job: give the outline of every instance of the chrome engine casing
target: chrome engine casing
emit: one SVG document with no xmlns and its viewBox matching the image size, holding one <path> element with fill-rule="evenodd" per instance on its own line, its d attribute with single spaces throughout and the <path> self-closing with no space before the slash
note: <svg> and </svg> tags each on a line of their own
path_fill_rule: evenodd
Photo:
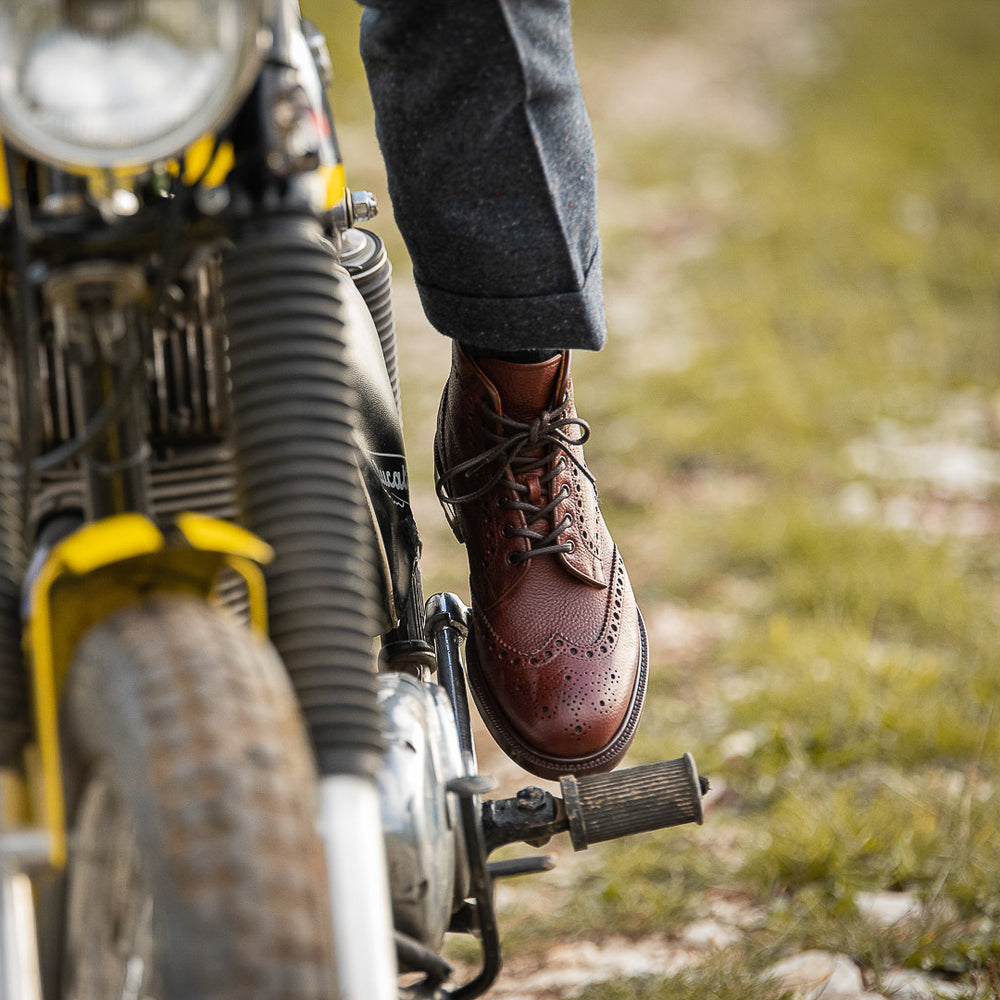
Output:
<svg viewBox="0 0 1000 1000">
<path fill-rule="evenodd" d="M 380 806 L 385 839 L 394 926 L 434 951 L 440 947 L 453 913 L 468 893 L 468 871 L 457 797 L 446 789 L 448 782 L 463 775 L 463 764 L 452 709 L 443 688 L 406 674 L 389 672 L 378 675 L 378 700 L 382 712 L 386 754 L 379 780 Z"/>
</svg>

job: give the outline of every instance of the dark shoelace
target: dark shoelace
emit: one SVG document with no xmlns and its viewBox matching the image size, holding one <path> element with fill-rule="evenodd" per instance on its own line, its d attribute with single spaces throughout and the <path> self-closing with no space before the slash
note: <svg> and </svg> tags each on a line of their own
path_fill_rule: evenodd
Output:
<svg viewBox="0 0 1000 1000">
<path fill-rule="evenodd" d="M 508 466 L 515 477 L 552 466 L 539 480 L 546 501 L 541 507 L 520 499 L 499 498 L 498 505 L 503 508 L 523 511 L 526 525 L 551 518 L 558 506 L 571 495 L 565 484 L 553 498 L 547 498 L 547 487 L 556 476 L 565 469 L 567 458 L 593 483 L 595 478 L 569 448 L 583 445 L 590 437 L 590 428 L 585 420 L 566 416 L 565 400 L 560 408 L 545 412 L 528 424 L 497 413 L 484 403 L 480 405 L 485 417 L 484 434 L 494 445 L 481 453 L 439 473 L 435 483 L 437 495 L 443 504 L 454 507 L 474 501 L 500 485 L 523 497 L 530 493 L 529 487 L 505 476 Z M 574 543 L 558 541 L 573 520 L 567 515 L 547 534 L 507 524 L 502 531 L 506 537 L 523 537 L 529 541 L 529 551 L 510 554 L 509 561 L 514 564 L 541 555 L 574 551 Z M 468 477 L 488 468 L 494 469 L 489 478 L 480 486 L 469 493 L 452 495 L 448 491 L 461 476 Z M 579 437 L 571 437 L 564 431 L 574 426 L 580 429 Z M 501 432 L 497 433 L 491 429 L 499 421 Z"/>
</svg>

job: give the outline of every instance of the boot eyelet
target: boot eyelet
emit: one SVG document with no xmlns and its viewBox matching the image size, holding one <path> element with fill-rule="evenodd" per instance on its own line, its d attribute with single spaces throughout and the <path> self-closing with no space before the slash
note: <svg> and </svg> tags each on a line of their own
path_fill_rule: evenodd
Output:
<svg viewBox="0 0 1000 1000">
<path fill-rule="evenodd" d="M 505 538 L 511 538 L 513 530 L 511 524 L 505 524 L 501 530 L 501 535 Z"/>
<path fill-rule="evenodd" d="M 511 566 L 515 566 L 519 564 L 521 560 L 517 557 L 517 553 L 508 553 L 506 558 L 506 562 Z"/>
</svg>

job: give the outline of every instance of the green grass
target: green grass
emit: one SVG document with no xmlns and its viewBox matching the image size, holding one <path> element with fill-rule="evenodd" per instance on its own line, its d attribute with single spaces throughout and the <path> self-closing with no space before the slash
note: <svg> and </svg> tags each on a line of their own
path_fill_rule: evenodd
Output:
<svg viewBox="0 0 1000 1000">
<path fill-rule="evenodd" d="M 697 835 L 660 832 L 618 843 L 592 846 L 586 863 L 559 908 L 558 932 L 566 937 L 593 938 L 607 931 L 636 938 L 653 929 L 660 933 L 677 933 L 698 916 L 698 898 L 717 878 L 717 862 L 700 850 Z M 553 913 L 533 905 L 511 907 L 503 924 L 505 943 L 512 955 L 535 951 L 551 938 Z M 544 875 L 531 882 L 524 880 L 524 890 L 544 891 Z"/>
<path fill-rule="evenodd" d="M 611 229 L 608 297 L 634 290 L 620 256 L 660 255 L 668 288 L 683 290 L 690 362 L 644 373 L 628 356 L 658 338 L 656 309 L 644 313 L 648 327 L 615 341 L 593 369 L 621 369 L 622 379 L 603 380 L 589 411 L 593 423 L 622 432 L 593 442 L 606 505 L 646 604 L 664 600 L 740 616 L 738 636 L 718 643 L 682 677 L 663 662 L 637 749 L 645 759 L 690 748 L 727 791 L 704 831 L 681 835 L 670 882 L 691 894 L 674 915 L 697 914 L 701 891 L 741 890 L 767 908 L 763 927 L 746 936 L 748 953 L 764 956 L 809 946 L 843 951 L 877 976 L 895 964 L 937 970 L 975 988 L 1000 952 L 1000 799 L 994 786 L 1000 754 L 1000 660 L 997 630 L 999 548 L 995 532 L 971 537 L 892 528 L 891 507 L 901 496 L 916 509 L 967 501 L 997 510 L 996 488 L 968 497 L 924 480 L 873 476 L 853 464 L 851 444 L 894 426 L 931 441 L 958 398 L 980 416 L 968 442 L 997 453 L 1000 385 L 1000 132 L 995 123 L 1000 80 L 1000 9 L 972 0 L 946 5 L 882 1 L 826 11 L 838 54 L 832 70 L 804 80 L 770 79 L 787 121 L 784 139 L 761 150 L 708 135 L 648 135 L 609 167 L 613 180 L 672 205 L 684 178 L 706 162 L 724 170 L 735 193 L 721 204 L 701 201 L 693 181 L 686 205 L 708 237 L 698 254 L 676 257 L 656 216 Z M 628 887 L 635 865 L 610 854 L 603 874 L 605 901 L 621 891 L 623 910 L 600 914 L 630 931 L 660 927 L 655 888 L 665 876 L 654 857 L 644 859 L 653 902 Z M 889 934 L 872 932 L 853 902 L 858 891 L 911 890 L 928 903 L 924 920 Z M 596 987 L 587 998 L 683 996 L 676 982 Z M 723 736 L 740 729 L 753 735 L 749 757 L 724 760 Z M 859 519 L 843 513 L 844 491 L 862 484 L 872 516 Z M 712 827 L 741 842 L 736 860 L 714 845 Z M 751 606 L 733 605 L 732 593 L 751 593 Z M 689 847 L 703 834 L 707 858 Z M 750 995 L 739 984 L 726 992 L 699 995 Z"/>
<path fill-rule="evenodd" d="M 685 972 L 665 979 L 650 976 L 600 984 L 589 987 L 579 994 L 580 1000 L 704 1000 L 708 998 L 742 998 L 753 997 L 762 1000 L 777 1000 L 785 995 L 771 984 L 759 968 L 755 968 L 745 955 L 738 954 L 721 959 L 704 968 Z"/>
</svg>

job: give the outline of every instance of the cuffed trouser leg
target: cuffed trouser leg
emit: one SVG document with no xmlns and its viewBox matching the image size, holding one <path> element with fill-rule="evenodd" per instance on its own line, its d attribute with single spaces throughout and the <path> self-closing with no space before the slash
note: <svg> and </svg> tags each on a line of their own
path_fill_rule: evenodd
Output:
<svg viewBox="0 0 1000 1000">
<path fill-rule="evenodd" d="M 413 261 L 415 279 L 428 320 L 443 333 L 487 350 L 600 348 L 605 336 L 596 204 L 593 140 L 574 64 L 568 0 L 365 0 L 361 42 L 396 219 Z"/>
</svg>

